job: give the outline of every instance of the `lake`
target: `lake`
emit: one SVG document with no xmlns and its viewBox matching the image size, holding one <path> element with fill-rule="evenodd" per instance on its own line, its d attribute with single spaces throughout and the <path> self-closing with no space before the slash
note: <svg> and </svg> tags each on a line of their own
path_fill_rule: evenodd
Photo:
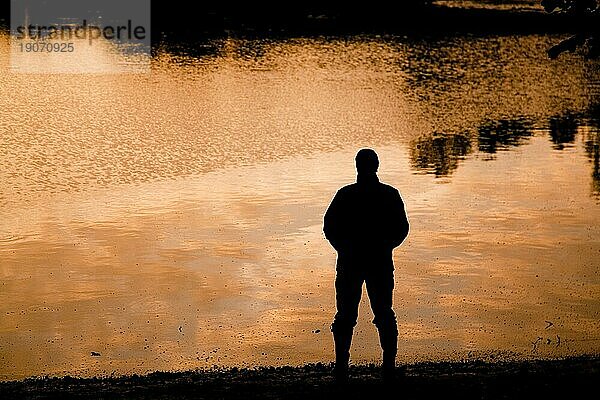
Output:
<svg viewBox="0 0 600 400">
<path fill-rule="evenodd" d="M 10 72 L 8 35 L 0 37 L 0 380 L 46 375 L 88 376 L 231 366 L 288 365 L 333 361 L 333 343 L 329 328 L 334 312 L 334 252 L 322 235 L 322 215 L 338 188 L 355 180 L 353 158 L 359 147 L 373 147 L 381 157 L 380 178 L 402 192 L 412 229 L 408 238 L 394 253 L 396 286 L 394 302 L 399 324 L 399 363 L 432 360 L 555 358 L 600 352 L 600 64 L 571 53 L 552 61 L 544 54 L 561 36 L 468 36 L 421 39 L 386 36 L 265 40 L 226 39 L 199 43 L 164 43 L 157 47 L 150 73 L 26 74 Z M 381 355 L 369 305 L 363 296 L 352 351 L 353 363 L 377 362 Z M 98 47 L 98 59 L 111 66 L 111 56 Z"/>
</svg>

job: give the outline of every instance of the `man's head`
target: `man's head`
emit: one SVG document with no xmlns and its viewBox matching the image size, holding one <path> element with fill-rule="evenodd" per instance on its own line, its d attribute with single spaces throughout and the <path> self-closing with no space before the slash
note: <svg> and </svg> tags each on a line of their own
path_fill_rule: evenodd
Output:
<svg viewBox="0 0 600 400">
<path fill-rule="evenodd" d="M 374 150 L 368 148 L 364 148 L 359 150 L 355 158 L 356 164 L 357 174 L 374 174 L 377 172 L 379 164 L 378 156 Z"/>
</svg>

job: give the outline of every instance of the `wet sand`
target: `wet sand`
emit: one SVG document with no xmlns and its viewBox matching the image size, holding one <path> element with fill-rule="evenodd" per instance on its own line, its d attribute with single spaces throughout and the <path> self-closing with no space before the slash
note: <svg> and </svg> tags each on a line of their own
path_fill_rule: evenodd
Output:
<svg viewBox="0 0 600 400">
<path fill-rule="evenodd" d="M 0 398 L 144 398 L 148 399 L 163 398 L 239 399 L 258 398 L 363 398 L 383 395 L 407 399 L 422 398 L 478 398 L 482 399 L 521 398 L 557 399 L 569 396 L 580 396 L 597 392 L 600 375 L 600 358 L 596 356 L 564 359 L 490 363 L 481 361 L 459 362 L 420 363 L 406 366 L 406 375 L 393 381 L 384 383 L 379 376 L 379 369 L 373 364 L 352 367 L 349 385 L 341 386 L 335 383 L 331 376 L 331 365 L 313 364 L 301 367 L 269 367 L 253 369 L 219 369 L 173 373 L 157 372 L 143 376 L 136 376 L 80 379 L 71 377 L 27 379 L 23 381 L 0 383 Z"/>
</svg>

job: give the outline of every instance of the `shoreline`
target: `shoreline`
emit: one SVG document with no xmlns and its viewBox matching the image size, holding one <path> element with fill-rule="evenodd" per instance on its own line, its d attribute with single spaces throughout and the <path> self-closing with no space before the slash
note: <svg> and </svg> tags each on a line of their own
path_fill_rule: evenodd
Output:
<svg viewBox="0 0 600 400">
<path fill-rule="evenodd" d="M 597 390 L 600 380 L 600 355 L 550 360 L 511 361 L 424 362 L 406 366 L 406 375 L 384 384 L 381 379 L 379 366 L 373 364 L 351 366 L 349 383 L 343 386 L 337 385 L 332 378 L 330 364 L 311 364 L 299 367 L 263 367 L 251 369 L 240 369 L 236 368 L 178 372 L 156 372 L 141 376 L 135 375 L 118 377 L 84 378 L 63 377 L 59 378 L 30 378 L 19 381 L 0 382 L 0 397 L 5 399 L 16 398 L 147 398 L 218 398 L 223 399 L 274 398 L 334 398 L 338 396 L 358 398 L 393 392 L 406 399 L 439 397 L 450 398 L 562 398 Z"/>
</svg>

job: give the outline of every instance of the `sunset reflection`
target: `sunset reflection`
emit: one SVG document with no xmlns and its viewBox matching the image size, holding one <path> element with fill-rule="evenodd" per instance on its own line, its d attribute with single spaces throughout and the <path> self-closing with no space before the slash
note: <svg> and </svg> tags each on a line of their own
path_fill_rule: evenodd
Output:
<svg viewBox="0 0 600 400">
<path fill-rule="evenodd" d="M 549 36 L 495 37 L 484 43 L 480 38 L 418 39 L 368 37 L 264 40 L 221 39 L 192 48 L 163 41 L 153 59 L 150 74 L 34 75 L 8 73 L 8 62 L 0 63 L 0 108 L 11 111 L 1 114 L 0 227 L 0 379 L 67 374 L 86 376 L 229 366 L 294 365 L 332 360 L 332 341 L 329 327 L 335 308 L 333 287 L 335 254 L 322 236 L 322 215 L 338 187 L 355 179 L 353 160 L 357 147 L 375 147 L 382 163 L 381 179 L 401 189 L 411 224 L 411 235 L 397 253 L 395 305 L 399 320 L 401 361 L 458 360 L 477 356 L 503 358 L 560 357 L 598 352 L 600 282 L 597 275 L 600 231 L 600 144 L 597 97 L 585 85 L 598 79 L 598 71 L 579 69 L 574 58 L 550 61 L 539 50 L 553 41 Z M 362 301 L 352 357 L 358 363 L 380 358 L 368 303 Z M 8 36 L 0 35 L 0 54 L 9 54 Z"/>
</svg>

